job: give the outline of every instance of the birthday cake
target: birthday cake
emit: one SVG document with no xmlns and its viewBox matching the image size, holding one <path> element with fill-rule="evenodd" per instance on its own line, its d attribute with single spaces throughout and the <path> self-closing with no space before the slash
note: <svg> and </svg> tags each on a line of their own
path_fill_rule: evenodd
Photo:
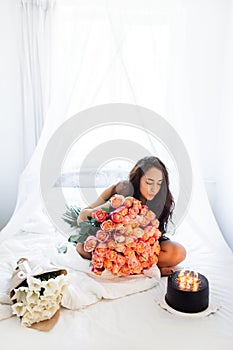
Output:
<svg viewBox="0 0 233 350">
<path fill-rule="evenodd" d="M 168 277 L 167 286 L 167 292 L 165 296 L 165 300 L 169 306 L 178 311 L 186 313 L 197 313 L 205 310 L 209 305 L 209 285 L 208 281 L 205 276 L 196 273 L 192 271 L 176 271 Z"/>
</svg>

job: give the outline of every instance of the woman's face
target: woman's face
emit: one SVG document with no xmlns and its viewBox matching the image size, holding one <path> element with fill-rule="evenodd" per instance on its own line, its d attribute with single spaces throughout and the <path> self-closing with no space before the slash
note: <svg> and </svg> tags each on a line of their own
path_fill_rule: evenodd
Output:
<svg viewBox="0 0 233 350">
<path fill-rule="evenodd" d="M 163 176 L 162 171 L 154 167 L 152 167 L 141 177 L 140 182 L 140 190 L 141 196 L 145 198 L 147 200 L 152 200 L 160 190 L 163 180 Z"/>
</svg>

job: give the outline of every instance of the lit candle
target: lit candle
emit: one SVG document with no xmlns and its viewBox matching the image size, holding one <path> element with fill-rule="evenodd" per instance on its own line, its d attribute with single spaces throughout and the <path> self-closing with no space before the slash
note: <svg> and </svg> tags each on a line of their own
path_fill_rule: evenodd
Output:
<svg viewBox="0 0 233 350">
<path fill-rule="evenodd" d="M 184 271 L 182 270 L 177 277 L 177 284 L 179 289 L 181 290 L 194 291 L 198 291 L 200 282 L 199 278 L 198 273 L 197 273 L 193 271 L 188 271 L 190 270 Z"/>
</svg>

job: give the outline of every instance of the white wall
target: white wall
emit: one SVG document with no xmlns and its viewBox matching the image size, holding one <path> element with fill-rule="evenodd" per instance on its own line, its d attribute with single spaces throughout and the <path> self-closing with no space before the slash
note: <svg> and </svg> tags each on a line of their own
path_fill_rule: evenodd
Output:
<svg viewBox="0 0 233 350">
<path fill-rule="evenodd" d="M 0 3 L 0 76 L 0 135 L 0 159 L 1 163 L 0 180 L 0 230 L 7 223 L 14 209 L 16 201 L 18 182 L 18 177 L 23 165 L 21 121 L 21 97 L 19 71 L 18 38 L 19 33 L 16 13 L 16 0 L 1 0 Z"/>
<path fill-rule="evenodd" d="M 219 112 L 219 117 L 216 125 L 217 131 L 216 145 L 217 150 L 216 154 L 212 154 L 213 162 L 213 167 L 212 171 L 217 174 L 216 191 L 216 200 L 212 207 L 217 220 L 228 243 L 233 251 L 233 158 L 232 154 L 233 144 L 233 62 L 233 1 L 228 1 L 229 5 L 227 10 L 226 23 L 226 45 L 224 53 L 224 59 L 222 73 L 223 80 L 222 81 L 220 99 L 221 97 L 221 108 Z"/>
</svg>

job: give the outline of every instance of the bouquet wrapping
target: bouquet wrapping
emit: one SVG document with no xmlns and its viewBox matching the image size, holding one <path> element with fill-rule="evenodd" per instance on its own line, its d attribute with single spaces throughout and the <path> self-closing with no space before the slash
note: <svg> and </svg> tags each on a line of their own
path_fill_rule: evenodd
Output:
<svg viewBox="0 0 233 350">
<path fill-rule="evenodd" d="M 10 295 L 12 302 L 12 313 L 20 317 L 22 325 L 44 331 L 48 331 L 53 327 L 57 320 L 59 315 L 59 310 L 61 306 L 61 301 L 64 290 L 68 283 L 67 272 L 68 271 L 57 268 L 53 268 L 45 271 L 39 266 L 32 269 L 27 259 L 23 258 L 18 261 L 16 269 L 12 277 Z"/>
<path fill-rule="evenodd" d="M 116 276 L 139 274 L 157 264 L 160 247 L 158 239 L 161 235 L 159 228 L 159 222 L 156 218 L 155 214 L 145 205 L 133 197 L 126 197 L 117 194 L 110 197 L 110 207 L 95 210 L 89 218 L 85 221 L 80 223 L 78 234 L 71 236 L 69 240 L 71 241 L 84 243 L 84 250 L 91 253 L 91 258 L 92 270 L 95 274 L 100 275 L 105 271 L 109 271 Z"/>
</svg>

